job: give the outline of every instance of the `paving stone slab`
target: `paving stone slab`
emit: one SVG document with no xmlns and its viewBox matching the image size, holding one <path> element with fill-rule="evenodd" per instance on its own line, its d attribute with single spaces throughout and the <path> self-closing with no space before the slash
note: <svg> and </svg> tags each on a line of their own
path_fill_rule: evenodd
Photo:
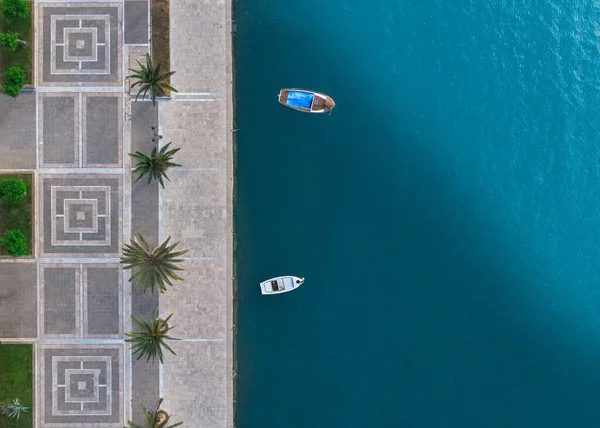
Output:
<svg viewBox="0 0 600 428">
<path fill-rule="evenodd" d="M 163 392 L 165 399 L 165 409 L 174 415 L 174 421 L 178 421 L 177 416 L 184 420 L 184 424 L 200 428 L 226 427 L 227 419 L 228 398 L 227 349 L 225 341 L 215 342 L 177 342 L 173 346 L 178 356 L 167 355 L 165 362 L 165 371 L 168 370 L 168 376 L 164 376 L 163 387 Z"/>
<path fill-rule="evenodd" d="M 66 264 L 41 264 L 39 269 L 40 275 L 40 294 L 41 338 L 79 338 L 81 329 L 80 320 L 80 265 Z"/>
<path fill-rule="evenodd" d="M 121 264 L 95 265 L 83 265 L 83 293 L 84 320 L 83 324 L 84 330 L 84 337 L 91 338 L 123 338 L 123 304 L 122 300 L 123 280 Z"/>
<path fill-rule="evenodd" d="M 227 257 L 227 235 L 231 233 L 227 228 L 227 208 L 226 197 L 227 181 L 225 171 L 217 170 L 182 170 L 174 169 L 168 173 L 172 181 L 166 185 L 176 191 L 164 191 L 163 196 L 163 219 L 164 223 L 162 229 L 163 236 L 172 236 L 174 241 L 181 241 L 181 249 L 189 249 L 188 257 L 204 257 L 223 258 Z"/>
<path fill-rule="evenodd" d="M 227 322 L 226 318 L 227 294 L 226 288 L 228 283 L 226 263 L 225 259 L 211 260 L 188 260 L 183 265 L 185 271 L 179 273 L 185 280 L 177 283 L 170 290 L 160 296 L 160 311 L 167 315 L 173 313 L 172 324 L 176 327 L 173 331 L 174 336 L 184 339 L 227 339 Z"/>
<path fill-rule="evenodd" d="M 136 183 L 132 183 L 132 234 L 141 233 L 150 245 L 158 245 L 158 184 L 154 181 L 148 183 L 147 178 L 143 178 Z M 143 153 L 150 153 L 155 144 L 152 140 L 154 134 L 150 127 L 157 126 L 158 120 L 157 115 L 158 109 L 149 102 L 132 102 L 131 135 L 132 152 L 139 151 Z"/>
<path fill-rule="evenodd" d="M 223 25 L 227 21 L 225 1 L 173 1 L 171 5 L 171 45 L 176 47 L 171 51 L 171 69 L 177 70 L 172 79 L 172 85 L 181 92 L 200 93 L 200 92 L 225 93 L 227 82 L 227 36 Z"/>
<path fill-rule="evenodd" d="M 6 96 L 0 96 L 0 138 L 2 149 L 2 156 L 0 156 L 0 168 L 13 169 L 33 169 L 36 165 L 36 96 L 34 92 L 21 92 L 17 99 Z"/>
<path fill-rule="evenodd" d="M 143 426 L 144 420 L 143 407 L 150 408 L 155 407 L 160 397 L 159 388 L 159 361 L 147 362 L 143 359 L 137 359 L 133 356 L 132 367 L 132 421 Z"/>
<path fill-rule="evenodd" d="M 40 226 L 40 248 L 42 256 L 50 255 L 69 257 L 80 257 L 94 255 L 101 257 L 117 257 L 121 253 L 122 239 L 122 176 L 112 175 L 41 175 L 41 188 L 42 196 L 40 217 L 43 221 Z"/>
<path fill-rule="evenodd" d="M 83 122 L 82 127 L 83 157 L 83 166 L 88 167 L 120 167 L 122 163 L 123 132 L 122 128 L 123 118 L 123 101 L 122 94 L 112 93 L 85 93 L 82 97 Z"/>
<path fill-rule="evenodd" d="M 123 283 L 122 268 L 120 264 L 59 264 L 42 263 L 39 268 L 40 278 L 40 294 L 41 337 L 45 339 L 94 338 L 114 339 L 123 338 Z"/>
<path fill-rule="evenodd" d="M 37 267 L 35 263 L 13 263 L 5 262 L 0 264 L 0 338 L 37 338 Z"/>
<path fill-rule="evenodd" d="M 132 421 L 139 424 L 143 424 L 143 415 L 141 411 L 142 406 L 150 407 L 155 405 L 160 397 L 159 392 L 159 362 L 146 362 L 145 359 L 138 359 L 134 356 L 132 362 Z M 141 316 L 148 320 L 159 306 L 159 294 L 156 290 L 153 294 L 149 292 L 145 293 L 141 290 L 132 290 L 132 300 L 131 314 L 135 316 Z M 135 324 L 133 326 L 134 331 L 140 331 Z"/>
<path fill-rule="evenodd" d="M 40 370 L 39 386 L 41 407 L 41 423 L 42 427 L 78 428 L 97 427 L 122 428 L 124 424 L 123 407 L 123 345 L 40 345 Z"/>
<path fill-rule="evenodd" d="M 121 28 L 122 24 L 122 5 L 118 3 L 100 3 L 86 2 L 84 6 L 80 3 L 41 3 L 38 7 L 38 71 L 38 82 L 40 86 L 72 86 L 95 85 L 121 86 L 122 42 Z"/>
<path fill-rule="evenodd" d="M 44 167 L 79 167 L 79 95 L 72 93 L 45 93 L 40 95 L 39 120 L 40 138 L 40 165 Z"/>
<path fill-rule="evenodd" d="M 226 133 L 226 109 L 224 99 L 207 102 L 191 102 L 179 101 L 162 110 L 162 129 L 165 142 L 173 141 L 173 145 L 182 149 L 177 154 L 175 161 L 187 168 L 226 168 L 227 156 L 227 142 L 223 137 Z"/>
<path fill-rule="evenodd" d="M 150 245 L 158 245 L 158 184 L 153 181 L 148 184 L 147 179 L 142 179 L 132 185 L 132 234 L 141 233 Z M 143 423 L 142 406 L 150 407 L 156 405 L 159 398 L 159 367 L 158 362 L 148 362 L 134 357 L 132 363 L 132 420 L 137 423 Z M 154 135 L 150 127 L 158 125 L 157 108 L 148 102 L 132 102 L 131 107 L 131 152 L 140 151 L 148 154 L 155 145 L 152 141 Z M 145 293 L 141 290 L 132 291 L 131 302 L 131 314 L 149 319 L 158 307 L 159 302 L 158 293 Z M 145 53 L 145 48 L 130 48 L 129 53 L 137 58 Z M 132 274 L 128 271 L 124 275 Z M 130 65 L 134 64 L 130 60 Z"/>
<path fill-rule="evenodd" d="M 148 27 L 148 18 L 149 4 L 148 0 L 144 0 L 140 1 L 126 1 L 124 5 L 124 44 L 148 44 L 149 42 L 148 38 L 149 34 Z"/>
</svg>

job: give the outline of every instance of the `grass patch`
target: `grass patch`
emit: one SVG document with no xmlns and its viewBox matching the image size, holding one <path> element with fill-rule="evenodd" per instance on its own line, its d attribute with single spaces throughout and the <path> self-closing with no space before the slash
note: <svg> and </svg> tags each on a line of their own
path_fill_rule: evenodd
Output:
<svg viewBox="0 0 600 428">
<path fill-rule="evenodd" d="M 17 229 L 21 231 L 27 239 L 28 250 L 27 255 L 32 255 L 32 241 L 33 223 L 32 219 L 33 213 L 33 202 L 32 175 L 28 174 L 1 174 L 0 181 L 11 179 L 21 179 L 25 182 L 27 189 L 26 197 L 17 202 L 9 202 L 0 197 L 0 237 L 3 236 L 6 230 Z M 4 254 L 0 247 L 0 256 Z"/>
<path fill-rule="evenodd" d="M 151 46 L 153 65 L 160 64 L 160 74 L 170 72 L 170 0 L 152 0 L 151 13 L 152 26 L 151 27 Z M 166 93 L 159 94 L 159 96 L 170 96 L 170 92 L 167 88 Z M 170 77 L 166 81 L 167 85 L 171 85 Z"/>
<path fill-rule="evenodd" d="M 30 4 L 31 15 L 27 18 L 8 20 L 3 17 L 0 10 L 0 30 L 5 31 L 16 32 L 19 38 L 28 44 L 20 44 L 16 51 L 12 52 L 0 47 L 0 72 L 2 72 L 11 66 L 20 66 L 25 72 L 27 77 L 25 81 L 27 85 L 32 85 L 33 81 L 32 70 L 32 54 L 33 44 L 32 40 L 33 28 L 32 24 L 33 14 L 33 5 Z M 4 80 L 0 75 L 0 86 Z"/>
<path fill-rule="evenodd" d="M 0 347 L 0 403 L 7 404 L 17 397 L 23 405 L 32 409 L 27 413 L 22 413 L 18 420 L 11 420 L 4 416 L 0 416 L 0 428 L 33 428 L 33 397 L 32 393 L 33 377 L 33 368 L 32 364 L 33 354 L 32 344 L 2 344 Z"/>
</svg>

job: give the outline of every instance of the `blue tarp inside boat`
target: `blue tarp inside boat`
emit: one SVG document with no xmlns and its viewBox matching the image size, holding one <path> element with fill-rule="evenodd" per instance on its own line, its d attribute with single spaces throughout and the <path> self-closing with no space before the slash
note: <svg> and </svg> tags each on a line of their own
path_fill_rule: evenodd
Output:
<svg viewBox="0 0 600 428">
<path fill-rule="evenodd" d="M 310 93 L 305 92 L 293 91 L 288 91 L 287 105 L 298 108 L 303 108 L 310 109 L 313 101 L 314 95 Z"/>
</svg>

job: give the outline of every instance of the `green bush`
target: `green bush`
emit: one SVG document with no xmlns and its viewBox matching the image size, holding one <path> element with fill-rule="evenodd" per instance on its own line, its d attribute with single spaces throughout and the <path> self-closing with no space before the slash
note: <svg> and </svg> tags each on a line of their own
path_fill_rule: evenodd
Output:
<svg viewBox="0 0 600 428">
<path fill-rule="evenodd" d="M 4 49 L 10 50 L 11 51 L 15 51 L 19 45 L 17 33 L 11 32 L 0 32 L 0 43 Z"/>
<path fill-rule="evenodd" d="M 28 0 L 1 0 L 1 8 L 3 16 L 8 19 L 23 18 L 27 18 L 30 13 L 30 8 Z"/>
<path fill-rule="evenodd" d="M 27 187 L 24 181 L 20 179 L 14 179 L 12 180 L 0 181 L 0 194 L 2 197 L 4 199 L 11 202 L 16 202 L 22 199 L 26 196 Z"/>
<path fill-rule="evenodd" d="M 24 234 L 19 230 L 14 229 L 6 231 L 1 241 L 2 247 L 5 253 L 14 256 L 21 256 L 27 254 L 27 240 Z"/>
<path fill-rule="evenodd" d="M 21 68 L 17 66 L 10 66 L 4 73 L 4 79 L 3 90 L 6 95 L 16 98 L 19 94 L 25 82 L 26 76 L 25 71 Z"/>
</svg>

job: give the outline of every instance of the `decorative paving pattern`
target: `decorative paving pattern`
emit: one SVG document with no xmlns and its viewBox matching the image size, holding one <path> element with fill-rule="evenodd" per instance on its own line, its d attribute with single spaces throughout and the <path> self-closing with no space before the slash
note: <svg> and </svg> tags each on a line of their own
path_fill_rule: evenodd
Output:
<svg viewBox="0 0 600 428">
<path fill-rule="evenodd" d="M 51 186 L 51 216 L 53 220 L 51 224 L 51 241 L 53 246 L 74 246 L 78 245 L 85 246 L 110 245 L 111 241 L 110 230 L 111 219 L 110 208 L 110 196 L 111 188 L 107 186 Z M 99 231 L 98 223 L 103 225 L 103 230 Z"/>
<path fill-rule="evenodd" d="M 84 6 L 74 3 L 49 3 L 39 5 L 39 24 L 41 37 L 39 41 L 41 48 L 40 63 L 40 85 L 51 85 L 57 83 L 78 86 L 83 83 L 102 84 L 121 86 L 121 62 L 122 48 L 121 43 L 122 5 L 118 3 L 88 3 Z"/>
<path fill-rule="evenodd" d="M 122 167 L 123 129 L 122 125 L 123 109 L 123 95 L 119 93 L 59 93 L 41 93 L 39 107 L 39 144 L 40 150 L 39 163 L 41 167 L 59 168 L 64 167 Z"/>
<path fill-rule="evenodd" d="M 123 345 L 41 345 L 40 365 L 41 425 L 45 427 L 123 427 Z"/>
<path fill-rule="evenodd" d="M 46 339 L 68 339 L 91 338 L 118 339 L 123 338 L 123 281 L 122 268 L 120 264 L 47 264 L 43 263 L 39 265 L 41 338 Z"/>
<path fill-rule="evenodd" d="M 104 257 L 118 256 L 121 250 L 122 224 L 122 176 L 106 175 L 42 175 L 42 204 L 41 251 L 43 255 L 83 256 L 93 254 Z"/>
</svg>

